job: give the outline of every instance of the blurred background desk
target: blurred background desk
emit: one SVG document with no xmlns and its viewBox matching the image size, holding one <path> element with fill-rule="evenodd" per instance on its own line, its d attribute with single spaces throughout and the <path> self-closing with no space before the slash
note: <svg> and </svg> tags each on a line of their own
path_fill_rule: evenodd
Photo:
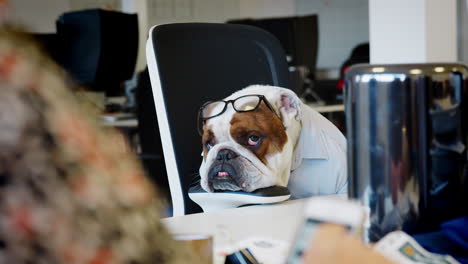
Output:
<svg viewBox="0 0 468 264">
<path fill-rule="evenodd" d="M 129 117 L 124 119 L 110 120 L 103 119 L 102 121 L 102 125 L 107 126 L 114 127 L 122 130 L 126 130 L 126 129 L 130 130 L 135 129 L 135 131 L 138 127 L 138 121 L 135 115 L 134 117 Z"/>
<path fill-rule="evenodd" d="M 345 108 L 344 109 L 344 104 L 327 105 L 319 106 L 321 105 L 308 104 L 308 106 L 309 106 L 318 112 L 323 114 L 324 115 L 335 112 L 344 112 Z"/>
<path fill-rule="evenodd" d="M 345 112 L 345 109 L 344 104 L 319 105 L 307 103 L 307 105 L 315 110 L 320 113 L 333 123 L 333 124 L 339 128 L 342 133 L 346 136 Z"/>
</svg>

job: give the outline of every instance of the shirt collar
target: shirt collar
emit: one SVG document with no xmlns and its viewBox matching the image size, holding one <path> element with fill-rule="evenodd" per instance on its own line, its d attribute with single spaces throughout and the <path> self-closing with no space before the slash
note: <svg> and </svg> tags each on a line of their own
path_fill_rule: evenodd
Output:
<svg viewBox="0 0 468 264">
<path fill-rule="evenodd" d="M 328 160 L 329 156 L 329 153 L 326 141 L 323 136 L 321 130 L 317 128 L 320 126 L 319 122 L 314 122 L 312 114 L 307 111 L 303 111 L 303 114 L 301 122 L 302 127 L 300 135 L 295 148 L 292 163 L 292 170 L 293 170 L 300 166 L 303 159 L 319 159 Z"/>
</svg>

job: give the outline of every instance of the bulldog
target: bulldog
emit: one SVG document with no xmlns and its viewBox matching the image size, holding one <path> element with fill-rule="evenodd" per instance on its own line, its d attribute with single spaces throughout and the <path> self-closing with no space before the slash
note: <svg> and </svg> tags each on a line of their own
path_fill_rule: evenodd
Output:
<svg viewBox="0 0 468 264">
<path fill-rule="evenodd" d="M 207 102 L 200 108 L 198 119 L 203 148 L 201 165 L 199 170 L 202 188 L 209 193 L 218 190 L 240 191 L 251 192 L 257 189 L 276 185 L 287 186 L 293 198 L 309 197 L 314 195 L 343 194 L 347 193 L 346 148 L 346 140 L 342 133 L 329 121 L 317 112 L 303 103 L 293 91 L 279 87 L 260 85 L 253 85 L 236 92 L 223 100 Z"/>
</svg>

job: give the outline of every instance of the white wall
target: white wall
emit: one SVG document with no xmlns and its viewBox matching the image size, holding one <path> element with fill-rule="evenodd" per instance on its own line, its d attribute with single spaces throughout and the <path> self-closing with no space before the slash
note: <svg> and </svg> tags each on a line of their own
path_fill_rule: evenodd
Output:
<svg viewBox="0 0 468 264">
<path fill-rule="evenodd" d="M 11 0 L 10 5 L 9 18 L 16 23 L 22 24 L 34 32 L 39 32 L 44 33 L 55 32 L 55 22 L 57 17 L 64 12 L 70 10 L 70 4 L 68 0 Z"/>
<path fill-rule="evenodd" d="M 457 61 L 457 0 L 426 0 L 426 15 L 425 19 L 426 29 L 426 57 L 428 62 L 453 62 Z"/>
<path fill-rule="evenodd" d="M 241 18 L 248 18 L 252 17 L 259 18 L 273 17 L 292 16 L 296 15 L 296 0 L 239 0 L 240 11 L 238 17 Z"/>
<path fill-rule="evenodd" d="M 229 18 L 238 17 L 239 13 L 239 0 L 148 0 L 148 24 L 150 29 L 153 25 L 178 22 L 224 22 Z"/>
<path fill-rule="evenodd" d="M 177 22 L 216 22 L 221 23 L 227 20 L 232 19 L 253 17 L 257 18 L 264 17 L 290 16 L 296 14 L 296 0 L 149 0 L 148 5 L 149 28 L 153 25 Z"/>
<path fill-rule="evenodd" d="M 70 9 L 73 10 L 79 10 L 93 8 L 100 8 L 111 9 L 120 10 L 121 6 L 121 0 L 63 0 L 65 1 L 69 1 L 70 3 Z"/>
<path fill-rule="evenodd" d="M 65 12 L 90 8 L 101 8 L 120 9 L 120 0 L 9 0 L 10 10 L 8 15 L 10 20 L 16 23 L 26 26 L 29 31 L 43 33 L 51 33 L 56 31 L 56 28 L 55 24 L 58 17 Z"/>
<path fill-rule="evenodd" d="M 370 34 L 371 63 L 379 64 L 386 63 L 415 63 L 438 62 L 453 62 L 457 60 L 457 35 L 456 0 L 414 0 L 410 1 L 404 0 L 369 0 Z"/>
<path fill-rule="evenodd" d="M 426 48 L 424 44 L 426 38 L 425 25 L 421 23 L 425 20 L 425 10 L 420 8 L 426 0 L 394 0 L 390 1 L 382 0 L 370 0 L 369 3 L 370 42 L 372 43 L 371 52 L 371 59 L 373 63 L 398 63 L 402 58 L 406 58 L 414 62 L 421 61 L 425 58 Z M 422 21 L 419 23 L 414 23 L 414 21 Z"/>
</svg>

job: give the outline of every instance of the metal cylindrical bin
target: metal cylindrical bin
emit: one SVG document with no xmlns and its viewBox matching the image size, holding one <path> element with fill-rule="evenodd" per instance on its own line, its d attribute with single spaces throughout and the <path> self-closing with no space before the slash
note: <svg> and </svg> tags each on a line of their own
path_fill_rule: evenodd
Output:
<svg viewBox="0 0 468 264">
<path fill-rule="evenodd" d="M 411 234 L 435 230 L 442 221 L 461 215 L 467 215 L 468 174 L 467 163 L 467 132 L 468 122 L 467 105 L 468 69 L 464 64 L 450 63 L 432 64 L 378 65 L 355 65 L 347 71 L 345 79 L 345 97 L 348 149 L 349 196 L 360 200 L 369 210 L 369 222 L 366 228 L 365 240 L 370 241 L 377 241 L 389 232 L 399 229 Z"/>
</svg>

